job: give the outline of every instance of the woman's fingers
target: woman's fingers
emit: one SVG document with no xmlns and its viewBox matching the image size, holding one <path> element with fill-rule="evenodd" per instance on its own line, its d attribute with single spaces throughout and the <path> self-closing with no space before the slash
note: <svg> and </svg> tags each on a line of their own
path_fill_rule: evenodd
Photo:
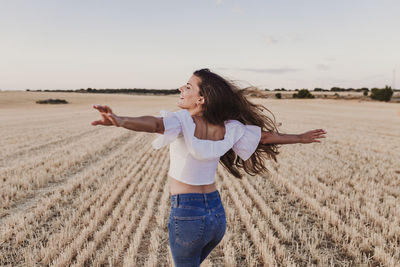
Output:
<svg viewBox="0 0 400 267">
<path fill-rule="evenodd" d="M 100 112 L 107 113 L 107 110 L 105 109 L 106 108 L 100 105 L 94 105 L 93 107 L 100 111 Z"/>
<path fill-rule="evenodd" d="M 103 107 L 105 108 L 107 112 L 112 113 L 112 112 L 111 108 L 106 105 Z"/>
<path fill-rule="evenodd" d="M 100 112 L 103 119 L 101 120 L 94 121 L 90 124 L 94 125 L 98 125 L 98 124 L 102 125 L 106 125 L 106 126 L 110 125 L 114 125 L 119 127 L 119 121 L 120 121 L 119 117 L 112 113 L 112 111 L 110 107 L 106 105 L 103 106 L 99 105 L 93 105 L 93 108 L 97 109 Z"/>
<path fill-rule="evenodd" d="M 106 113 L 110 113 L 111 115 L 112 111 L 111 108 L 109 106 L 105 105 L 104 106 L 98 105 L 94 105 L 93 107 L 97 109 L 101 112 Z"/>
<path fill-rule="evenodd" d="M 303 134 L 302 133 L 303 139 L 303 143 L 319 142 L 320 143 L 321 141 L 316 139 L 322 138 L 326 138 L 327 137 L 323 135 L 327 133 L 324 129 L 316 129 L 309 131 Z"/>
<path fill-rule="evenodd" d="M 315 129 L 317 130 L 313 130 L 312 132 L 317 133 L 328 133 L 324 130 L 322 129 Z"/>
<path fill-rule="evenodd" d="M 100 120 L 96 120 L 98 121 L 94 121 L 90 123 L 95 126 L 95 125 L 102 124 L 102 121 Z"/>
</svg>

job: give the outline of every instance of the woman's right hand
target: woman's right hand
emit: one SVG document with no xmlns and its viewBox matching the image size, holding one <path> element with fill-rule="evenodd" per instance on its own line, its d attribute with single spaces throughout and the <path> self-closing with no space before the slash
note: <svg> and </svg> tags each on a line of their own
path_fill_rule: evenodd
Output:
<svg viewBox="0 0 400 267">
<path fill-rule="evenodd" d="M 113 126 L 120 127 L 122 124 L 122 118 L 114 114 L 111 109 L 108 106 L 94 105 L 93 108 L 98 109 L 102 117 L 102 120 L 93 121 L 91 124 L 92 125 L 102 125 L 106 126 L 115 125 Z"/>
</svg>

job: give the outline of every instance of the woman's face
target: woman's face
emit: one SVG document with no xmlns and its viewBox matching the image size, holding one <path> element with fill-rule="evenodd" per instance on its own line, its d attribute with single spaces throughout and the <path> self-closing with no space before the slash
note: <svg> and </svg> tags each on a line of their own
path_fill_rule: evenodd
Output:
<svg viewBox="0 0 400 267">
<path fill-rule="evenodd" d="M 182 86 L 179 88 L 180 92 L 180 98 L 178 101 L 178 107 L 182 108 L 183 109 L 193 110 L 199 108 L 201 108 L 201 106 L 204 102 L 204 97 L 199 95 L 200 89 L 197 85 L 201 82 L 200 78 L 194 75 L 192 75 L 187 84 Z"/>
</svg>

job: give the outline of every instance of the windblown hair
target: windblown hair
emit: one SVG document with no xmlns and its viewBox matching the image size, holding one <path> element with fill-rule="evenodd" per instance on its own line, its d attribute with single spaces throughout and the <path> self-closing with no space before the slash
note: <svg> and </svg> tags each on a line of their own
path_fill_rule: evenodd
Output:
<svg viewBox="0 0 400 267">
<path fill-rule="evenodd" d="M 194 75 L 200 78 L 201 81 L 199 85 L 200 90 L 199 94 L 205 98 L 202 111 L 204 118 L 210 123 L 220 125 L 224 125 L 224 121 L 229 120 L 237 120 L 246 125 L 256 125 L 260 127 L 262 131 L 279 133 L 274 114 L 261 104 L 256 104 L 249 101 L 244 94 L 245 89 L 239 88 L 234 82 L 222 77 L 206 68 L 194 71 Z M 253 176 L 259 174 L 270 173 L 266 165 L 265 159 L 272 159 L 277 162 L 276 156 L 280 153 L 278 150 L 279 146 L 276 144 L 259 144 L 257 148 L 250 158 L 245 161 L 242 159 L 231 149 L 219 159 L 224 168 L 228 170 L 233 175 L 238 178 L 242 177 L 240 170 L 241 168 L 248 174 Z M 266 110 L 272 114 L 274 121 L 262 112 Z"/>
</svg>

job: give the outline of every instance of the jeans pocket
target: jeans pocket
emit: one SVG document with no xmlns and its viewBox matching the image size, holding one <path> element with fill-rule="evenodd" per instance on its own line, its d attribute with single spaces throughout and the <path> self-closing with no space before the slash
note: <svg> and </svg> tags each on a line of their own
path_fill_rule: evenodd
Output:
<svg viewBox="0 0 400 267">
<path fill-rule="evenodd" d="M 173 216 L 174 223 L 175 227 L 175 239 L 177 243 L 183 246 L 190 246 L 200 241 L 203 237 L 205 230 L 205 220 L 206 216 L 189 216 L 185 217 L 179 216 Z"/>
</svg>

